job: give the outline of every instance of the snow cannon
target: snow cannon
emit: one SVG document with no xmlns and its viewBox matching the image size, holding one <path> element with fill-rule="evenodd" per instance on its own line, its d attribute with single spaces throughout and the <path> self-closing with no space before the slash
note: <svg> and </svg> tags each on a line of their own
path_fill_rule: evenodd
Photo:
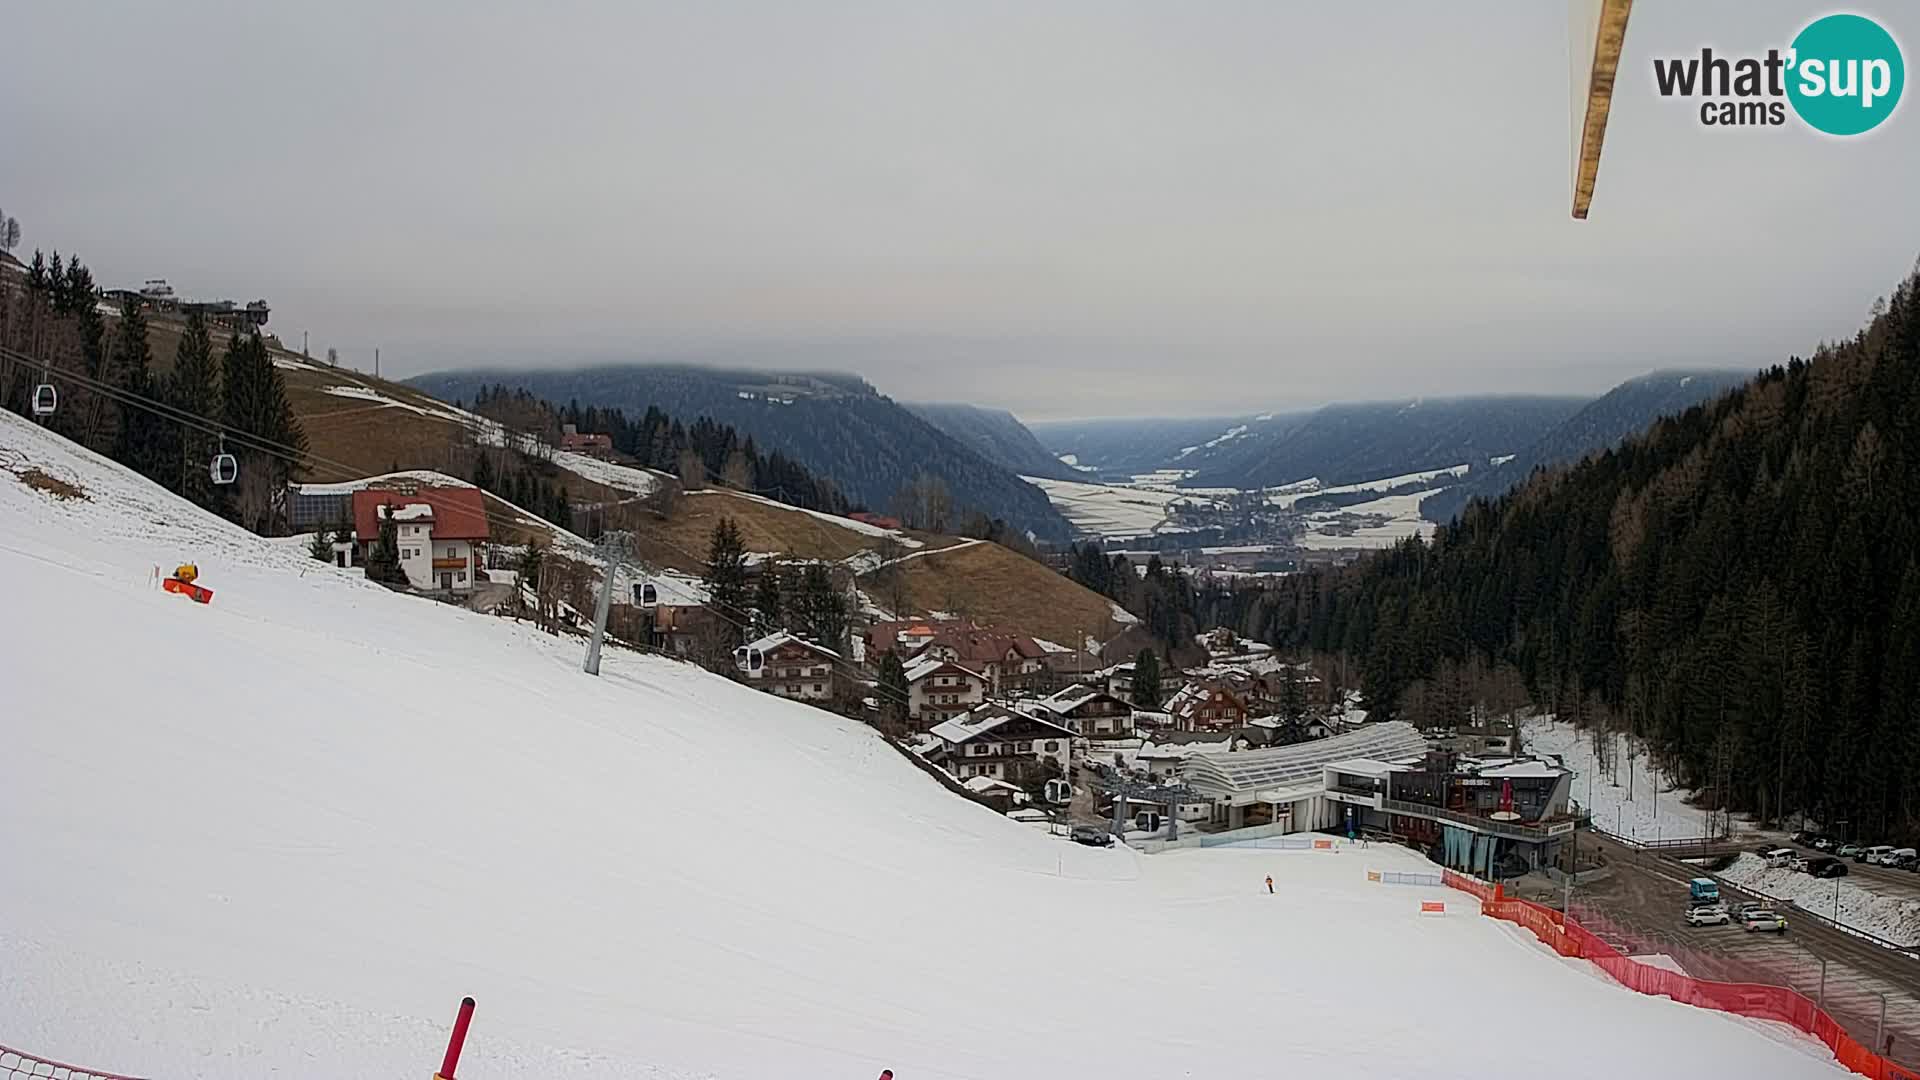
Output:
<svg viewBox="0 0 1920 1080">
<path fill-rule="evenodd" d="M 213 596 L 212 590 L 197 583 L 198 571 L 196 564 L 188 563 L 179 566 L 168 576 L 162 579 L 161 584 L 165 591 L 185 596 L 200 604 L 209 604 Z"/>
</svg>

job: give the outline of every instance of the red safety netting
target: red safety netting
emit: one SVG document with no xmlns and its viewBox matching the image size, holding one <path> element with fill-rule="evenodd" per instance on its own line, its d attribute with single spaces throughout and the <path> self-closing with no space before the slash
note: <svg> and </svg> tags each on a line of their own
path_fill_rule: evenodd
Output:
<svg viewBox="0 0 1920 1080">
<path fill-rule="evenodd" d="M 1789 1024 L 1829 1045 L 1839 1062 L 1858 1074 L 1878 1080 L 1920 1080 L 1920 1073 L 1884 1058 L 1852 1038 L 1835 1019 L 1798 991 L 1766 984 L 1714 982 L 1684 975 L 1632 960 L 1559 911 L 1524 900 L 1505 898 L 1497 887 L 1448 870 L 1442 875 L 1446 885 L 1480 897 L 1484 915 L 1521 925 L 1561 955 L 1591 961 L 1624 986 L 1644 994 L 1664 996 L 1689 1005 Z"/>
<path fill-rule="evenodd" d="M 83 1068 L 36 1057 L 5 1046 L 0 1046 L 0 1080 L 25 1080 L 29 1078 L 49 1078 L 53 1080 L 136 1080 L 119 1074 Z"/>
</svg>

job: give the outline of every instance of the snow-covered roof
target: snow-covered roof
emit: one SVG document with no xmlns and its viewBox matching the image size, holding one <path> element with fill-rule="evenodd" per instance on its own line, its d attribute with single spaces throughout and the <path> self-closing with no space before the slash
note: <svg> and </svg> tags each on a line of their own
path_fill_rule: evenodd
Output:
<svg viewBox="0 0 1920 1080">
<path fill-rule="evenodd" d="M 836 651 L 813 642 L 802 639 L 784 631 L 779 631 L 747 644 L 744 648 L 750 651 L 757 650 L 765 654 L 789 643 L 798 644 L 808 649 L 836 659 L 840 659 L 840 654 Z"/>
<path fill-rule="evenodd" d="M 1350 775 L 1380 778 L 1387 776 L 1394 770 L 1394 766 L 1386 762 L 1363 758 L 1356 758 L 1330 762 L 1324 768 Z"/>
<path fill-rule="evenodd" d="M 985 680 L 985 676 L 966 668 L 959 664 L 936 657 L 923 655 L 904 666 L 906 678 L 909 683 L 917 682 L 941 669 L 951 668 L 977 679 Z"/>
<path fill-rule="evenodd" d="M 392 520 L 399 521 L 431 520 L 433 516 L 433 508 L 425 503 L 417 503 L 394 508 L 388 507 L 386 516 Z"/>
<path fill-rule="evenodd" d="M 1368 725 L 1352 732 L 1290 746 L 1225 754 L 1194 755 L 1186 766 L 1187 782 L 1224 797 L 1249 796 L 1260 790 L 1321 782 L 1326 764 L 1354 759 L 1382 760 L 1423 755 L 1428 747 L 1424 736 L 1409 723 L 1395 721 Z"/>
<path fill-rule="evenodd" d="M 1014 792 L 1023 792 L 1019 786 L 1005 781 L 986 776 L 976 776 L 963 781 L 963 786 L 969 790 L 980 794 L 984 794 L 991 791 L 1002 790 Z"/>
<path fill-rule="evenodd" d="M 1061 738 L 1072 738 L 1072 733 L 1065 728 L 1029 714 L 1007 709 L 1001 706 L 989 704 L 980 706 L 966 714 L 948 720 L 930 729 L 930 734 L 949 744 L 958 744 L 990 733 L 1002 726 L 1014 721 L 1027 721 L 1051 729 Z"/>
<path fill-rule="evenodd" d="M 1545 761 L 1535 760 L 1526 760 L 1481 770 L 1479 776 L 1490 778 L 1551 778 L 1564 775 L 1567 771 Z"/>
</svg>

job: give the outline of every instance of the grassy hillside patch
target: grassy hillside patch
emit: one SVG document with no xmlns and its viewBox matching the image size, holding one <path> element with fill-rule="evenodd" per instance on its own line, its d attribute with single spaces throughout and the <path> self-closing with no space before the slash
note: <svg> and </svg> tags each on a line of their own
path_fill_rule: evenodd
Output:
<svg viewBox="0 0 1920 1080">
<path fill-rule="evenodd" d="M 906 594 L 911 604 L 922 611 L 947 611 L 987 624 L 1023 632 L 1064 645 L 1073 645 L 1084 633 L 1105 640 L 1118 632 L 1109 600 L 1051 569 L 996 544 L 982 543 L 911 559 L 896 568 L 906 576 Z"/>
</svg>

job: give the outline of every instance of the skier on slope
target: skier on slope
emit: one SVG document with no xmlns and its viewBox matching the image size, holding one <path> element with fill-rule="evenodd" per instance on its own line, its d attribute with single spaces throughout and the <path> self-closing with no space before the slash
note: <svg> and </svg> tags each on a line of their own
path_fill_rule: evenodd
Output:
<svg viewBox="0 0 1920 1080">
<path fill-rule="evenodd" d="M 1274 883 L 1271 875 L 1267 875 L 1265 879 L 1265 883 L 1270 894 L 1274 894 Z"/>
</svg>

